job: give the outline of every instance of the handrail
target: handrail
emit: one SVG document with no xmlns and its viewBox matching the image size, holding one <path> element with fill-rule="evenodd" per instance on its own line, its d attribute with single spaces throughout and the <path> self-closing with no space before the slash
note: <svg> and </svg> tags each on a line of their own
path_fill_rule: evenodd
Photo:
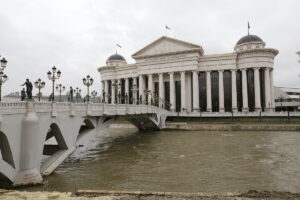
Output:
<svg viewBox="0 0 300 200">
<path fill-rule="evenodd" d="M 59 102 L 4 102 L 0 102 L 0 114 L 15 114 L 26 113 L 30 104 L 32 109 L 30 110 L 39 113 L 58 113 L 62 112 L 79 113 L 85 113 L 88 115 L 98 116 L 105 115 L 119 115 L 148 114 L 157 114 L 159 113 L 164 114 L 168 114 L 170 111 L 151 105 L 147 105 L 139 104 L 141 105 L 131 104 L 117 104 L 95 103 L 81 103 Z"/>
</svg>

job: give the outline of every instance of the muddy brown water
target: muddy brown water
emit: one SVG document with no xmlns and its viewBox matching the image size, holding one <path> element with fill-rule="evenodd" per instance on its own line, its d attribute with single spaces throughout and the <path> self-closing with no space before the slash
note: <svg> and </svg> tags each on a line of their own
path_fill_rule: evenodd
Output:
<svg viewBox="0 0 300 200">
<path fill-rule="evenodd" d="M 203 192 L 245 192 L 249 190 L 270 190 L 296 192 L 300 192 L 300 132 L 221 132 L 188 131 L 158 131 L 160 132 L 134 133 L 111 137 L 100 136 L 90 145 L 88 150 L 81 152 L 77 151 L 69 158 L 51 175 L 45 178 L 44 185 L 24 188 L 27 190 L 68 191 L 74 191 L 78 189 L 86 189 L 148 191 Z M 109 129 L 111 133 L 127 132 L 123 129 Z"/>
</svg>

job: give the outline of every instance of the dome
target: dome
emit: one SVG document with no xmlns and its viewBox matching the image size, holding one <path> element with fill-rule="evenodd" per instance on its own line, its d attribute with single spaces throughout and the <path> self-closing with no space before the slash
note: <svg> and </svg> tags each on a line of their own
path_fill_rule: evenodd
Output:
<svg viewBox="0 0 300 200">
<path fill-rule="evenodd" d="M 126 61 L 124 57 L 116 53 L 116 54 L 111 55 L 107 60 L 108 61 Z"/>
<path fill-rule="evenodd" d="M 247 35 L 243 37 L 237 42 L 236 46 L 237 45 L 239 45 L 244 43 L 253 42 L 263 42 L 263 40 L 259 37 L 255 35 Z"/>
</svg>

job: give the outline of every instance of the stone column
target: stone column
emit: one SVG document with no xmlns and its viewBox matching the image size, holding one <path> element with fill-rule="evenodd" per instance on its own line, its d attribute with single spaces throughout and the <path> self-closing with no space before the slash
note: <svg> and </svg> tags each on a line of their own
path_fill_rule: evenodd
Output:
<svg viewBox="0 0 300 200">
<path fill-rule="evenodd" d="M 199 110 L 199 82 L 198 71 L 193 71 L 193 112 L 199 112 L 200 108 Z"/>
<path fill-rule="evenodd" d="M 275 111 L 275 107 L 274 92 L 273 77 L 273 69 L 270 69 L 270 84 L 271 98 L 271 107 L 272 111 Z"/>
<path fill-rule="evenodd" d="M 242 70 L 242 90 L 243 102 L 243 106 L 242 110 L 245 112 L 249 111 L 248 104 L 248 98 L 247 83 L 247 76 L 246 69 L 242 69 L 241 72 Z"/>
<path fill-rule="evenodd" d="M 165 102 L 164 95 L 164 84 L 163 77 L 163 73 L 160 73 L 159 76 L 159 96 L 160 100 L 159 103 L 160 107 L 165 107 L 163 106 L 164 104 L 164 100 Z"/>
<path fill-rule="evenodd" d="M 237 104 L 237 93 L 236 78 L 236 69 L 232 69 L 231 72 L 231 80 L 232 96 L 232 111 L 236 113 L 238 111 Z"/>
<path fill-rule="evenodd" d="M 176 109 L 176 103 L 175 99 L 176 101 L 175 94 L 175 87 L 174 76 L 174 72 L 171 72 L 169 73 L 170 77 L 170 101 L 171 105 L 170 110 L 174 112 Z"/>
<path fill-rule="evenodd" d="M 270 80 L 270 70 L 269 68 L 265 68 L 264 70 L 265 92 L 265 111 L 270 111 L 272 106 L 271 103 L 271 95 Z"/>
<path fill-rule="evenodd" d="M 141 104 L 145 104 L 145 99 L 146 101 L 145 96 L 145 79 L 144 75 L 140 75 L 139 78 L 139 93 L 140 97 L 139 95 L 140 101 L 142 96 L 142 102 L 139 103 Z"/>
<path fill-rule="evenodd" d="M 260 88 L 260 77 L 259 68 L 255 68 L 254 71 L 254 80 L 255 90 L 254 88 L 255 92 L 255 111 L 259 112 L 260 110 L 261 112 L 261 98 L 260 91 L 261 93 Z"/>
<path fill-rule="evenodd" d="M 105 86 L 105 81 L 101 81 L 100 95 L 101 99 L 104 99 L 103 94 L 103 93 Z M 101 102 L 102 102 L 102 101 L 101 100 Z"/>
<path fill-rule="evenodd" d="M 133 99 L 133 104 L 137 104 L 137 78 L 135 77 L 133 77 L 133 89 L 132 87 L 133 91 L 132 89 Z"/>
<path fill-rule="evenodd" d="M 129 104 L 129 78 L 125 78 L 125 98 L 124 96 L 125 100 L 125 103 L 128 104 Z"/>
<path fill-rule="evenodd" d="M 122 93 L 121 92 L 122 88 L 121 79 L 118 79 L 117 82 L 117 90 L 118 88 L 117 93 L 117 103 L 121 104 L 122 103 L 121 101 L 122 97 L 121 99 L 122 96 Z"/>
<path fill-rule="evenodd" d="M 153 89 L 153 76 L 154 75 L 150 74 L 148 76 L 148 92 L 149 90 L 148 97 L 148 105 L 151 105 L 151 99 L 153 104 L 153 101 L 154 94 Z"/>
<path fill-rule="evenodd" d="M 181 73 L 181 110 L 182 112 L 187 110 L 186 103 L 186 91 L 185 76 L 185 71 L 179 73 Z"/>
<path fill-rule="evenodd" d="M 109 89 L 109 82 L 107 79 L 105 82 L 105 90 L 104 88 L 105 96 L 105 103 L 106 103 L 110 102 L 108 101 Z"/>
<path fill-rule="evenodd" d="M 223 74 L 224 70 L 219 70 L 219 112 L 224 112 L 224 87 Z"/>
<path fill-rule="evenodd" d="M 115 93 L 116 81 L 114 80 L 110 80 L 112 81 L 111 88 L 111 104 L 115 104 L 116 102 L 115 98 L 116 99 L 115 97 L 117 95 Z"/>
<path fill-rule="evenodd" d="M 206 71 L 206 84 L 207 100 L 207 112 L 211 112 L 212 110 L 212 105 L 211 90 L 211 71 Z"/>
</svg>

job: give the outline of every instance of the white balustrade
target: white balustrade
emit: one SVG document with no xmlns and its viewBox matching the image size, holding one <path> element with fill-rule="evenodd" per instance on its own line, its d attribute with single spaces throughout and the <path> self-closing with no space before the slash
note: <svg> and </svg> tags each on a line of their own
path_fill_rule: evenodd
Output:
<svg viewBox="0 0 300 200">
<path fill-rule="evenodd" d="M 169 111 L 150 105 L 145 105 L 139 104 L 141 105 L 131 104 L 117 104 L 95 103 L 87 104 L 81 103 L 59 102 L 51 103 L 53 102 L 33 102 L 33 110 L 38 113 L 51 113 L 54 117 L 58 115 L 63 112 L 68 112 L 71 116 L 75 116 L 76 114 L 97 116 L 108 115 L 112 116 L 119 115 L 125 115 L 146 114 L 154 114 L 158 113 L 165 114 L 171 113 Z M 27 102 L 0 102 L 0 115 L 7 114 L 23 114 L 27 112 Z"/>
</svg>

